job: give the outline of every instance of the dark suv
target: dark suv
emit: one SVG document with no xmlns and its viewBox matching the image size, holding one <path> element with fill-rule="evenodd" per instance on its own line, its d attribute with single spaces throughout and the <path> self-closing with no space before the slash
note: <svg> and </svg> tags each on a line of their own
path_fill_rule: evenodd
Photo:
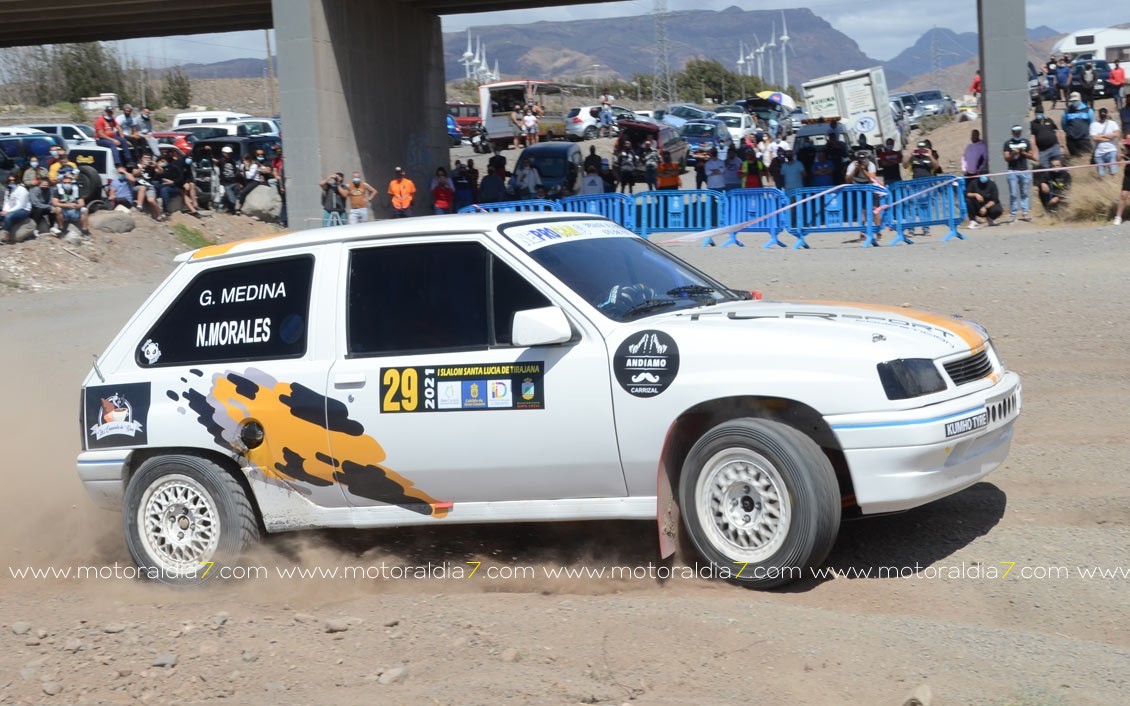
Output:
<svg viewBox="0 0 1130 706">
<path fill-rule="evenodd" d="M 107 166 L 103 161 L 109 153 L 105 148 L 97 147 L 90 150 L 79 148 L 71 149 L 64 139 L 55 134 L 43 134 L 39 135 L 24 135 L 0 136 L 0 182 L 6 179 L 9 172 L 15 171 L 20 174 L 27 168 L 30 158 L 34 155 L 45 167 L 49 159 L 51 147 L 58 146 L 68 153 L 69 159 L 78 166 L 77 180 L 80 195 L 88 205 L 102 198 L 104 180 L 102 175 Z"/>
<path fill-rule="evenodd" d="M 1092 93 L 1092 99 L 1107 98 L 1112 97 L 1111 87 L 1109 83 L 1110 67 L 1107 61 L 1099 59 L 1075 60 L 1072 67 L 1070 91 L 1082 92 L 1082 75 L 1086 64 L 1092 64 L 1095 72 L 1095 81 Z"/>
</svg>

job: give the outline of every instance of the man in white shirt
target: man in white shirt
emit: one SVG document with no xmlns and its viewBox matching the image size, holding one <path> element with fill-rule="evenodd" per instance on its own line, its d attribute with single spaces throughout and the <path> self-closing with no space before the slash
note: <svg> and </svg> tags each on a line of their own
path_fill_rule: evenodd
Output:
<svg viewBox="0 0 1130 706">
<path fill-rule="evenodd" d="M 725 187 L 725 165 L 723 161 L 719 159 L 717 150 L 712 148 L 710 151 L 710 158 L 705 162 L 704 169 L 706 176 L 706 189 L 722 191 Z"/>
<path fill-rule="evenodd" d="M 1117 166 L 1113 163 L 1117 162 L 1118 150 L 1118 144 L 1121 133 L 1117 123 L 1109 118 L 1108 109 L 1104 107 L 1099 109 L 1097 119 L 1091 124 L 1090 131 L 1091 140 L 1094 144 L 1094 159 L 1098 175 L 1102 176 L 1106 174 L 1114 177 L 1117 173 Z"/>
<path fill-rule="evenodd" d="M 536 193 L 536 188 L 542 184 L 539 173 L 533 166 L 528 158 L 524 158 L 515 172 L 513 176 L 514 184 L 514 189 L 518 198 L 522 200 L 534 198 Z"/>
<path fill-rule="evenodd" d="M 3 200 L 3 208 L 0 216 L 4 219 L 0 225 L 0 242 L 14 242 L 12 231 L 21 223 L 30 217 L 30 198 L 28 190 L 17 178 L 16 172 L 12 171 L 8 175 L 6 188 Z"/>
</svg>

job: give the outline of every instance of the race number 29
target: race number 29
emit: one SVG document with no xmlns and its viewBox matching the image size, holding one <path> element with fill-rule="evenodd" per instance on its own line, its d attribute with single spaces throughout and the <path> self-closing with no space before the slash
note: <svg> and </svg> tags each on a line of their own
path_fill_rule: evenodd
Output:
<svg viewBox="0 0 1130 706">
<path fill-rule="evenodd" d="M 418 374 L 416 368 L 390 368 L 384 370 L 382 378 L 382 412 L 410 412 L 415 411 L 418 405 L 419 397 Z"/>
</svg>

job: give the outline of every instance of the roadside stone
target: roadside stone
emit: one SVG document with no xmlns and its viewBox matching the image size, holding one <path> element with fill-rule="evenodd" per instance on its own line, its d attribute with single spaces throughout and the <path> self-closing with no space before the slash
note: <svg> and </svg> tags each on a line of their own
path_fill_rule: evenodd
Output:
<svg viewBox="0 0 1130 706">
<path fill-rule="evenodd" d="M 338 633 L 347 631 L 350 626 L 348 619 L 328 619 L 325 623 L 325 633 Z"/>
<path fill-rule="evenodd" d="M 300 623 L 307 623 L 316 621 L 316 617 L 312 615 L 304 613 L 295 613 L 293 617 L 294 621 Z"/>
<path fill-rule="evenodd" d="M 82 649 L 83 645 L 80 639 L 73 637 L 71 637 L 66 640 L 63 649 L 74 653 Z"/>
<path fill-rule="evenodd" d="M 383 626 L 389 628 L 394 627 L 400 624 L 400 619 L 393 619 L 387 621 L 383 623 Z"/>
<path fill-rule="evenodd" d="M 500 657 L 503 662 L 512 663 L 519 661 L 520 657 L 518 650 L 514 648 L 508 648 L 503 650 Z"/>
<path fill-rule="evenodd" d="M 89 218 L 89 222 L 92 229 L 96 229 L 103 232 L 112 233 L 127 233 L 134 230 L 136 224 L 131 214 L 127 212 L 114 210 L 110 211 L 101 211 L 91 214 Z"/>
<path fill-rule="evenodd" d="M 9 235 L 13 243 L 20 243 L 29 240 L 37 236 L 37 232 L 36 225 L 30 219 L 20 223 Z"/>
<path fill-rule="evenodd" d="M 36 636 L 40 639 L 45 639 L 48 635 L 48 631 L 42 628 L 38 628 L 35 632 Z"/>
<path fill-rule="evenodd" d="M 152 667 L 170 668 L 175 667 L 178 662 L 178 656 L 173 653 L 164 653 L 155 658 L 151 664 Z"/>
<path fill-rule="evenodd" d="M 81 245 L 84 241 L 81 231 L 68 225 L 67 230 L 59 236 L 62 241 L 68 244 L 75 245 Z"/>
<path fill-rule="evenodd" d="M 103 632 L 109 634 L 115 634 L 123 632 L 126 628 L 126 626 L 122 624 L 117 623 L 115 624 L 110 624 L 103 627 Z"/>
<path fill-rule="evenodd" d="M 33 636 L 29 637 L 25 641 L 25 646 L 38 646 L 41 644 L 41 640 L 38 638 Z"/>
<path fill-rule="evenodd" d="M 282 200 L 276 188 L 270 185 L 260 185 L 249 193 L 246 198 L 242 210 L 243 214 L 270 223 L 278 223 L 282 208 Z"/>
<path fill-rule="evenodd" d="M 225 624 L 228 620 L 229 616 L 226 612 L 221 612 L 212 617 L 212 623 L 217 626 L 221 626 Z"/>
<path fill-rule="evenodd" d="M 10 626 L 12 631 L 15 635 L 24 635 L 28 633 L 31 629 L 31 624 L 24 622 L 15 622 Z"/>
<path fill-rule="evenodd" d="M 54 696 L 62 692 L 62 686 L 57 682 L 51 681 L 43 682 L 42 689 L 44 693 L 50 696 Z"/>
<path fill-rule="evenodd" d="M 379 685 L 387 685 L 397 683 L 404 681 L 408 675 L 408 669 L 403 666 L 397 666 L 382 672 L 378 680 Z"/>
<path fill-rule="evenodd" d="M 132 674 L 132 670 L 127 668 L 121 668 L 117 670 L 117 675 L 122 678 L 130 676 Z"/>
</svg>

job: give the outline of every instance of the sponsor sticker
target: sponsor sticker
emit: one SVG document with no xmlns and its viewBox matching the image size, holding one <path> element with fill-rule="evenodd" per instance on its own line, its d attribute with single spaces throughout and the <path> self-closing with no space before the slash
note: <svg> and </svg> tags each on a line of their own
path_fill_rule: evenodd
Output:
<svg viewBox="0 0 1130 706">
<path fill-rule="evenodd" d="M 507 363 L 401 367 L 381 369 L 381 413 L 544 409 L 544 361 L 523 361 Z"/>
<path fill-rule="evenodd" d="M 947 438 L 979 429 L 988 425 L 988 411 L 982 411 L 978 413 L 961 419 L 946 423 L 945 430 Z"/>
<path fill-rule="evenodd" d="M 653 397 L 662 393 L 676 378 L 679 366 L 679 354 L 678 347 L 673 338 L 665 332 L 656 330 L 647 330 L 632 335 L 620 344 L 613 359 L 614 372 L 618 382 L 625 391 L 634 396 L 644 398 Z"/>
<path fill-rule="evenodd" d="M 594 221 L 552 222 L 517 226 L 505 229 L 504 234 L 529 253 L 551 244 L 583 239 L 618 237 L 638 237 L 614 222 L 592 220 Z"/>
<path fill-rule="evenodd" d="M 86 449 L 94 449 L 141 445 L 147 444 L 148 418 L 151 401 L 151 390 L 149 382 L 117 385 L 93 386 L 85 388 L 83 410 L 84 442 Z"/>
</svg>

